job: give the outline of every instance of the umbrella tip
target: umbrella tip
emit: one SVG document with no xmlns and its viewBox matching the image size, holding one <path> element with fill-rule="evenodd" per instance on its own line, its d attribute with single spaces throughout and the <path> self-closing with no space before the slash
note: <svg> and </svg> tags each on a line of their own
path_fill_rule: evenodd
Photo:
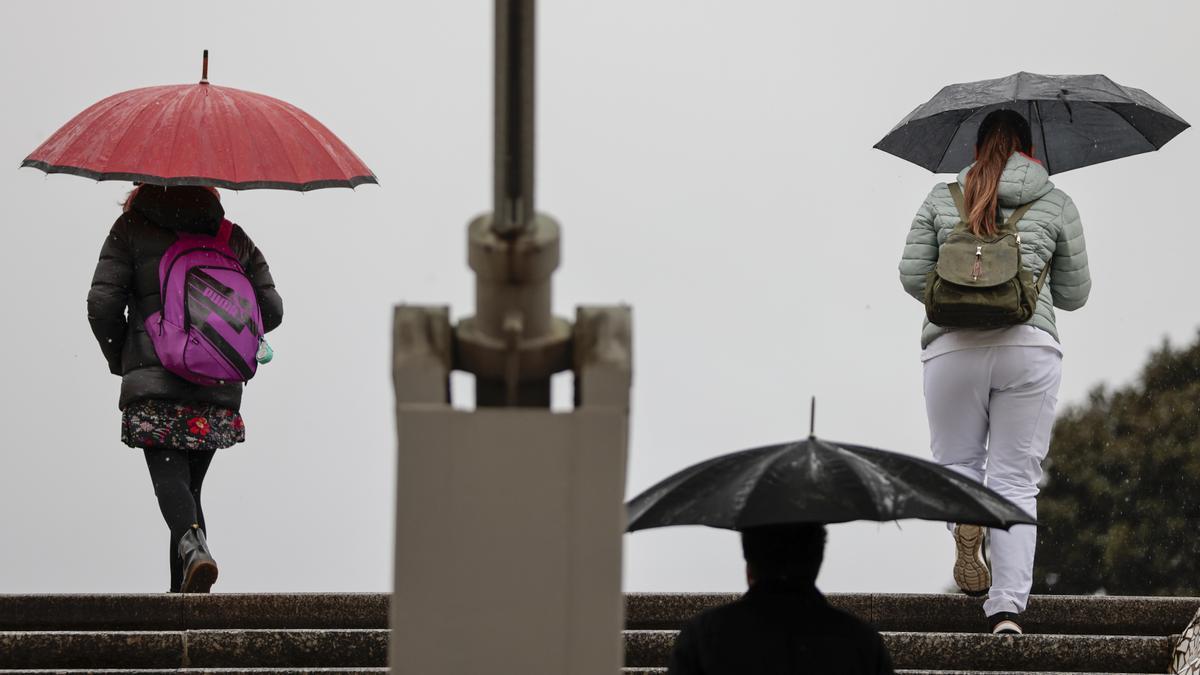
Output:
<svg viewBox="0 0 1200 675">
<path fill-rule="evenodd" d="M 815 436 L 815 396 L 812 396 L 810 402 L 810 438 Z"/>
<path fill-rule="evenodd" d="M 203 84 L 208 84 L 208 70 L 209 50 L 204 48 L 202 59 L 202 77 L 200 83 Z"/>
</svg>

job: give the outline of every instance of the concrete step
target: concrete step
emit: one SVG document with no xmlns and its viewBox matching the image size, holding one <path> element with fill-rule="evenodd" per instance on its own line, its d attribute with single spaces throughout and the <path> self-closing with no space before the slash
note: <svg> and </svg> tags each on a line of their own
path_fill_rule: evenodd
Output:
<svg viewBox="0 0 1200 675">
<path fill-rule="evenodd" d="M 310 629 L 382 629 L 388 626 L 389 594 L 333 593 L 273 594 L 161 594 L 0 595 L 0 630 L 77 631 L 99 630 L 122 631 L 175 631 L 191 629 L 264 629 L 277 628 Z"/>
<path fill-rule="evenodd" d="M 883 636 L 896 668 L 990 671 L 1044 671 L 1142 673 L 1166 671 L 1174 641 L 1169 637 L 1085 635 L 1043 635 L 997 636 L 989 634 L 961 633 L 884 632 Z M 626 666 L 644 668 L 665 667 L 677 632 L 661 630 L 625 631 Z"/>
<path fill-rule="evenodd" d="M 50 631 L 0 632 L 0 669 L 94 668 L 121 669 L 208 668 L 354 668 L 386 666 L 389 631 L 380 629 L 322 629 L 318 630 L 200 630 L 178 631 Z"/>
<path fill-rule="evenodd" d="M 386 675 L 389 671 L 385 668 L 306 668 L 300 669 L 278 668 L 183 668 L 179 669 L 59 669 L 3 670 L 4 675 L 187 675 L 230 675 L 240 673 L 264 675 Z M 1131 675 L 1112 673 L 1073 673 L 1042 671 L 978 671 L 912 670 L 903 669 L 895 671 L 897 675 Z M 666 675 L 666 668 L 624 668 L 621 675 Z M 1135 675 L 1153 675 L 1147 673 Z"/>
<path fill-rule="evenodd" d="M 389 669 L 380 668 L 210 668 L 148 669 L 44 669 L 0 670 L 5 675 L 170 675 L 183 674 L 208 675 L 245 673 L 267 675 L 330 675 L 353 674 L 386 675 Z M 657 669 L 664 673 L 666 669 Z"/>
<path fill-rule="evenodd" d="M 0 630 L 14 631 L 27 630 L 131 630 L 176 631 L 192 629 L 381 629 L 387 627 L 389 595 L 383 594 L 329 594 L 93 595 L 0 595 Z M 1181 631 L 1200 606 L 1200 599 L 1121 596 L 1034 596 L 1021 622 L 1029 633 L 1095 635 L 1167 635 Z M 978 600 L 957 595 L 875 594 L 829 594 L 828 601 L 885 631 L 934 632 L 987 632 L 988 628 Z M 737 594 L 633 594 L 626 595 L 627 628 L 638 630 L 677 630 L 685 621 L 701 611 L 736 599 Z"/>
<path fill-rule="evenodd" d="M 218 630 L 113 632 L 43 631 L 0 632 L 0 669 L 94 668 L 123 669 L 206 668 L 357 668 L 386 666 L 388 631 L 377 629 L 326 629 L 322 630 Z M 897 668 L 1067 671 L 1140 673 L 1165 671 L 1173 643 L 1170 637 L 1031 635 L 1005 638 L 988 634 L 887 632 L 883 634 Z M 660 668 L 666 665 L 677 631 L 625 631 L 626 666 L 638 668 Z"/>
<path fill-rule="evenodd" d="M 1167 635 L 1182 631 L 1200 606 L 1200 598 L 1141 597 L 1137 596 L 1033 596 L 1020 622 L 1027 633 L 1094 635 Z M 929 632 L 991 632 L 981 608 L 982 600 L 960 595 L 937 594 L 828 594 L 830 604 L 869 622 L 882 631 Z M 728 594 L 634 594 L 626 595 L 626 624 L 629 629 L 658 630 L 678 630 L 686 620 L 704 610 L 729 602 L 739 596 Z"/>
<path fill-rule="evenodd" d="M 385 675 L 389 672 L 387 668 L 177 668 L 167 669 L 40 669 L 0 670 L 5 675 L 203 675 L 211 675 L 244 673 L 266 675 L 339 675 L 344 674 Z M 1062 671 L 1010 671 L 918 670 L 901 669 L 895 671 L 897 675 L 1154 675 L 1150 673 L 1129 674 L 1109 673 L 1069 673 Z M 626 668 L 621 671 L 622 675 L 666 675 L 667 668 Z"/>
<path fill-rule="evenodd" d="M 910 670 L 896 670 L 896 675 L 1130 675 L 1117 673 L 1064 673 L 1064 671 L 1033 670 Z M 667 668 L 626 668 L 622 671 L 622 675 L 666 675 Z M 1154 675 L 1150 673 L 1141 673 L 1140 675 Z"/>
</svg>

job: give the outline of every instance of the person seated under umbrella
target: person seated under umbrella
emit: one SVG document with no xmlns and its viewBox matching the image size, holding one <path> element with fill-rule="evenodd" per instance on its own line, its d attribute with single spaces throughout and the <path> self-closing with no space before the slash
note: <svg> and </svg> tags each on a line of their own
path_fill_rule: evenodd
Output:
<svg viewBox="0 0 1200 675">
<path fill-rule="evenodd" d="M 692 619 L 679 634 L 670 659 L 668 675 L 761 675 L 815 673 L 823 675 L 848 674 L 893 674 L 890 656 L 878 632 L 863 621 L 830 606 L 814 584 L 823 560 L 826 537 L 825 526 L 818 524 L 787 524 L 752 527 L 740 531 L 749 591 L 735 602 L 709 610 Z"/>
</svg>

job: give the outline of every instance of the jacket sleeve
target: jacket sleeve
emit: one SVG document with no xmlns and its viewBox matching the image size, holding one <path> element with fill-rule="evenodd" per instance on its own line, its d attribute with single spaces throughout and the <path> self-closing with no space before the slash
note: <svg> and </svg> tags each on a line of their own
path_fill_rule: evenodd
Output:
<svg viewBox="0 0 1200 675">
<path fill-rule="evenodd" d="M 102 248 L 87 298 L 87 314 L 91 328 L 112 374 L 122 375 L 122 351 L 127 332 L 126 309 L 131 292 L 134 269 L 133 256 L 125 236 L 122 220 L 118 220 L 113 226 Z"/>
<path fill-rule="evenodd" d="M 1059 217 L 1058 230 L 1049 281 L 1054 307 L 1070 311 L 1082 307 L 1089 297 L 1091 282 L 1084 236 L 1078 211 L 1072 200 L 1068 196 Z"/>
<path fill-rule="evenodd" d="M 900 280 L 905 291 L 919 301 L 923 301 L 927 274 L 935 268 L 939 250 L 933 203 L 933 192 L 931 192 L 915 215 L 908 233 L 899 267 Z"/>
<path fill-rule="evenodd" d="M 267 262 L 264 255 L 243 230 L 240 235 L 244 238 L 245 246 L 240 261 L 247 276 L 255 286 L 259 306 L 264 326 L 264 332 L 269 332 L 281 325 L 283 314 L 283 307 L 282 300 L 277 290 Z"/>
<path fill-rule="evenodd" d="M 695 634 L 697 627 L 694 621 L 686 625 L 678 635 L 671 653 L 667 671 L 667 675 L 703 675 L 699 660 L 698 647 Z"/>
</svg>

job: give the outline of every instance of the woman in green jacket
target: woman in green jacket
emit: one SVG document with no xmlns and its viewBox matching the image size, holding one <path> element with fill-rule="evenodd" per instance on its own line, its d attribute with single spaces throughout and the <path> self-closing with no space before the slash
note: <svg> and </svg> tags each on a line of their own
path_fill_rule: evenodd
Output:
<svg viewBox="0 0 1200 675">
<path fill-rule="evenodd" d="M 1040 291 L 1034 316 L 1024 324 L 992 329 L 947 328 L 925 321 L 921 339 L 925 394 L 933 457 L 938 463 L 989 486 L 1034 516 L 1042 463 L 1047 455 L 1061 375 L 1062 348 L 1055 324 L 1054 309 L 1073 310 L 1085 305 L 1091 285 L 1080 217 L 1072 200 L 1049 181 L 1048 173 L 1034 157 L 1029 123 L 1015 111 L 1001 110 L 986 115 L 978 130 L 975 161 L 956 178 L 963 195 L 969 228 L 976 236 L 991 237 L 1001 222 L 1023 205 L 1031 205 L 1019 222 L 1021 265 L 1035 276 L 1049 265 L 1047 282 Z M 983 608 L 997 633 L 1021 633 L 1017 616 L 1026 606 L 1031 588 L 1036 526 L 1018 525 L 1007 531 L 959 524 L 953 528 L 956 551 L 954 578 L 964 592 L 988 596 Z M 940 246 L 962 218 L 948 185 L 938 184 L 929 194 L 912 222 L 899 268 L 904 290 L 923 302 L 927 276 L 937 264 Z M 985 538 L 989 541 L 990 571 L 982 555 Z"/>
</svg>

